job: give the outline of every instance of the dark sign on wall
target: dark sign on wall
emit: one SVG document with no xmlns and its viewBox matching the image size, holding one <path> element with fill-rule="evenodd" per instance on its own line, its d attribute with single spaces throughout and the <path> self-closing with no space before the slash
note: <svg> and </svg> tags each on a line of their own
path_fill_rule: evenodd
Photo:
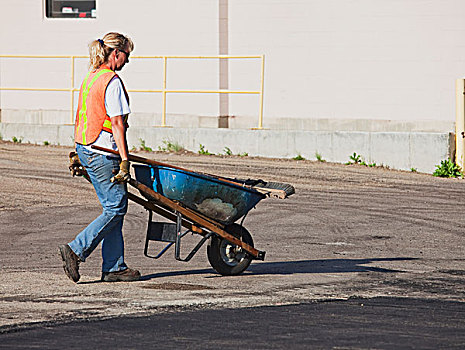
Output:
<svg viewBox="0 0 465 350">
<path fill-rule="evenodd" d="M 46 9 L 45 13 L 47 18 L 96 18 L 96 0 L 45 0 L 46 5 Z"/>
</svg>

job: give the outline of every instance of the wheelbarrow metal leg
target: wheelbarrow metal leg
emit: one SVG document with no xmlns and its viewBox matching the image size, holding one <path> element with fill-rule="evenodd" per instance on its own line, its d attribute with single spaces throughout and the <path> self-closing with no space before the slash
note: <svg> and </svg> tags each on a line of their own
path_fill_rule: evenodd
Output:
<svg viewBox="0 0 465 350">
<path fill-rule="evenodd" d="M 176 223 L 156 222 L 152 221 L 152 211 L 149 209 L 149 215 L 145 245 L 144 250 L 144 255 L 149 258 L 158 259 L 170 248 L 174 245 L 175 249 L 175 257 L 177 260 L 187 262 L 191 260 L 205 242 L 210 238 L 213 233 L 210 232 L 206 233 L 186 258 L 181 258 L 181 239 L 189 233 L 194 233 L 192 230 L 188 229 L 183 232 L 182 229 L 182 225 L 183 219 L 181 213 L 176 213 Z M 148 251 L 149 247 L 149 241 L 168 242 L 168 244 L 155 256 L 149 255 Z"/>
<path fill-rule="evenodd" d="M 164 233 L 166 232 L 165 227 L 159 225 L 155 226 L 153 225 L 158 223 L 152 222 L 152 210 L 149 210 L 149 217 L 147 226 L 147 230 L 144 251 L 144 256 L 151 258 L 156 259 L 160 258 L 175 242 L 169 239 L 169 234 Z M 148 255 L 149 241 L 154 241 L 169 242 L 156 256 Z"/>
<path fill-rule="evenodd" d="M 177 260 L 181 260 L 180 258 L 181 238 L 182 233 L 181 230 L 182 230 L 181 223 L 182 217 L 180 213 L 178 212 L 176 212 L 176 219 L 177 217 L 176 224 L 176 233 L 175 252 L 175 257 Z"/>
<path fill-rule="evenodd" d="M 176 234 L 175 251 L 175 259 L 180 261 L 187 262 L 191 260 L 192 258 L 198 251 L 207 240 L 211 237 L 212 233 L 209 233 L 204 236 L 192 250 L 188 255 L 186 258 L 181 258 L 181 252 L 180 254 L 181 246 L 181 238 L 185 236 L 191 230 L 189 230 L 183 234 L 181 225 L 182 219 L 182 215 L 178 212 L 176 213 L 177 217 L 177 223 L 176 221 L 177 230 Z"/>
</svg>

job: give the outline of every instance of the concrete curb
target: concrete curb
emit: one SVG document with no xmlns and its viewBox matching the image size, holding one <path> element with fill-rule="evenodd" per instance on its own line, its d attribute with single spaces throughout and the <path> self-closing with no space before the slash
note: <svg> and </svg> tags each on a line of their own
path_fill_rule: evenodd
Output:
<svg viewBox="0 0 465 350">
<path fill-rule="evenodd" d="M 250 156 L 257 156 L 283 158 L 291 158 L 298 155 L 311 160 L 316 159 L 315 154 L 319 153 L 326 161 L 345 163 L 354 152 L 361 156 L 368 163 L 388 166 L 393 169 L 408 170 L 415 169 L 419 172 L 432 173 L 441 160 L 454 156 L 455 134 L 446 132 L 377 132 L 355 131 L 308 131 L 286 130 L 253 130 L 201 128 L 177 128 L 131 127 L 128 131 L 128 143 L 130 148 L 134 147 L 139 148 L 142 142 L 156 151 L 166 141 L 176 142 L 189 150 L 197 152 L 202 144 L 210 153 L 223 154 L 226 146 L 235 154 L 246 153 Z M 47 125 L 12 123 L 0 123 L 0 134 L 4 140 L 10 140 L 15 137 L 23 142 L 40 144 L 45 143 L 73 146 L 73 125 Z"/>
</svg>

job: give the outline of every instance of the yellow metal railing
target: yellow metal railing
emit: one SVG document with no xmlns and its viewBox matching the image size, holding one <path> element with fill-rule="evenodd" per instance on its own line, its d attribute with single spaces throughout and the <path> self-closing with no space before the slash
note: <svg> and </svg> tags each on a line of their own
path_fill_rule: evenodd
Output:
<svg viewBox="0 0 465 350">
<path fill-rule="evenodd" d="M 129 92 L 162 93 L 162 116 L 161 127 L 167 127 L 166 120 L 166 95 L 169 93 L 210 93 L 243 94 L 259 94 L 259 110 L 258 125 L 255 129 L 263 129 L 263 108 L 264 86 L 264 73 L 265 55 L 245 56 L 239 56 L 219 55 L 217 56 L 131 56 L 131 59 L 161 59 L 163 62 L 163 78 L 162 89 L 128 89 Z M 167 65 L 168 59 L 261 59 L 260 90 L 228 90 L 224 89 L 214 90 L 191 90 L 185 89 L 171 90 L 167 89 Z M 0 55 L 0 58 L 18 58 L 61 59 L 70 59 L 71 85 L 67 88 L 34 88 L 12 87 L 6 87 L 0 86 L 0 90 L 21 91 L 61 91 L 70 93 L 70 102 L 71 124 L 74 124 L 74 93 L 80 89 L 74 85 L 75 77 L 75 58 L 88 58 L 88 56 L 73 55 L 69 56 L 63 55 Z"/>
</svg>

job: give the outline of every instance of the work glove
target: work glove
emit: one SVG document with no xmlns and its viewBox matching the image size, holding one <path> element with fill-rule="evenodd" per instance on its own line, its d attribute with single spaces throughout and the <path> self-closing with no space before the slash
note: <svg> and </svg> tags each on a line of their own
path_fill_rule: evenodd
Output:
<svg viewBox="0 0 465 350">
<path fill-rule="evenodd" d="M 69 169 L 71 172 L 73 177 L 76 176 L 82 176 L 87 174 L 79 159 L 78 154 L 75 152 L 70 152 L 69 157 L 70 162 Z"/>
<path fill-rule="evenodd" d="M 120 164 L 120 168 L 119 172 L 115 176 L 111 178 L 111 182 L 124 183 L 128 181 L 131 177 L 129 172 L 130 164 L 128 160 L 122 160 Z"/>
</svg>

